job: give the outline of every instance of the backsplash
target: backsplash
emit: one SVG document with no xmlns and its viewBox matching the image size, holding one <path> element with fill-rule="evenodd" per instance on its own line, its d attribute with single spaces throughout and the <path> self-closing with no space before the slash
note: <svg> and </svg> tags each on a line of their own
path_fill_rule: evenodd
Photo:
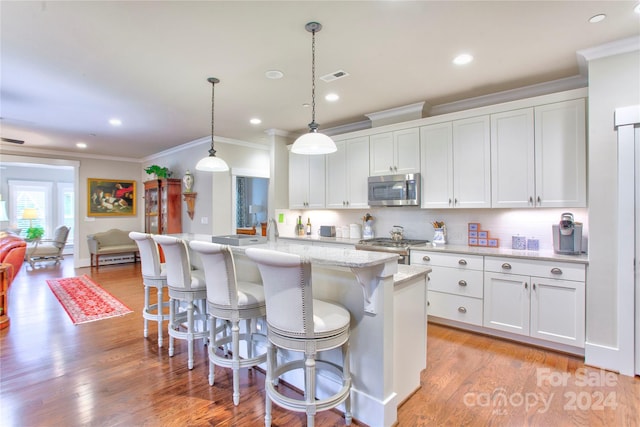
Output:
<svg viewBox="0 0 640 427">
<path fill-rule="evenodd" d="M 354 223 L 362 224 L 362 217 L 369 212 L 374 218 L 375 237 L 389 237 L 391 228 L 396 224 L 404 227 L 404 238 L 432 240 L 434 235 L 432 221 L 442 221 L 446 224 L 448 244 L 467 245 L 468 223 L 480 223 L 480 229 L 488 231 L 491 237 L 500 239 L 500 247 L 511 248 L 512 236 L 517 235 L 539 239 L 540 250 L 553 250 L 552 225 L 559 223 L 562 212 L 571 212 L 577 222 L 583 223 L 583 252 L 588 248 L 588 212 L 587 208 L 563 209 L 542 208 L 532 209 L 459 209 L 433 210 L 405 207 L 361 210 L 308 210 L 304 211 L 288 210 L 276 210 L 276 219 L 281 213 L 284 221 L 278 225 L 281 236 L 294 236 L 296 220 L 301 214 L 304 224 L 309 217 L 315 234 L 321 225 L 345 226 Z"/>
</svg>

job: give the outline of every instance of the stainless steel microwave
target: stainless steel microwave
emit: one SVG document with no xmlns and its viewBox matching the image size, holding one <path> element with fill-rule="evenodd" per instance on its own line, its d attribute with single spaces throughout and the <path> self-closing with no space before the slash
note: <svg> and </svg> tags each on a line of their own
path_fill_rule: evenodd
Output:
<svg viewBox="0 0 640 427">
<path fill-rule="evenodd" d="M 368 177 L 368 204 L 371 206 L 420 206 L 420 184 L 421 181 L 419 172 L 414 174 L 402 174 L 394 175 L 374 176 Z"/>
</svg>

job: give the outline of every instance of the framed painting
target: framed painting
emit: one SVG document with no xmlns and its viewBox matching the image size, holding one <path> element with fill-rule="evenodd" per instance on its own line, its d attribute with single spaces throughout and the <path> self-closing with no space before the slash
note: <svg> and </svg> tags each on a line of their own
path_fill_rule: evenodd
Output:
<svg viewBox="0 0 640 427">
<path fill-rule="evenodd" d="M 88 178 L 87 186 L 88 192 L 88 199 L 87 216 L 131 216 L 136 214 L 136 182 L 131 180 L 118 180 L 95 178 Z"/>
</svg>

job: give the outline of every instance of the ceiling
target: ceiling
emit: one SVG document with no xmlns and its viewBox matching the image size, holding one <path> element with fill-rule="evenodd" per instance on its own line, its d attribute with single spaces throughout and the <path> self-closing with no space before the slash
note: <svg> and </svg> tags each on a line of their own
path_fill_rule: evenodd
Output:
<svg viewBox="0 0 640 427">
<path fill-rule="evenodd" d="M 311 119 L 311 91 L 311 34 L 304 29 L 306 22 L 319 21 L 324 27 L 316 36 L 316 119 L 321 129 L 366 120 L 366 114 L 420 102 L 437 105 L 579 75 L 577 51 L 640 34 L 640 15 L 632 11 L 639 1 L 386 1 L 80 1 L 0 1 L 0 96 L 0 136 L 25 141 L 23 147 L 78 153 L 77 141 L 88 145 L 81 153 L 139 159 L 211 135 L 211 75 L 222 80 L 215 88 L 215 136 L 258 143 L 266 142 L 268 129 L 302 133 Z M 463 51 L 472 54 L 476 60 L 465 66 L 453 66 L 452 58 Z M 350 75 L 326 84 L 319 77 L 342 69 Z M 285 76 L 275 81 L 264 76 L 268 70 L 280 70 Z M 593 24 L 587 20 L 600 12 L 608 15 L 604 21 Z M 323 99 L 328 92 L 338 93 L 340 100 L 330 103 Z M 107 121 L 116 116 L 123 125 L 114 128 Z M 258 126 L 248 123 L 255 116 L 263 121 Z"/>
</svg>

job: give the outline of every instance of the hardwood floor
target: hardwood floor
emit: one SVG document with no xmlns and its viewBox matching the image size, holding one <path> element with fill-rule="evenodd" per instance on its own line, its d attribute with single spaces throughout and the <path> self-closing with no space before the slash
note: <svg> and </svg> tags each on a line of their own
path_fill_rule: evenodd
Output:
<svg viewBox="0 0 640 427">
<path fill-rule="evenodd" d="M 168 338 L 165 332 L 165 347 L 158 349 L 155 323 L 150 322 L 149 338 L 143 339 L 141 311 L 143 297 L 139 264 L 73 269 L 72 260 L 67 258 L 59 267 L 48 264 L 33 271 L 24 267 L 11 286 L 9 298 L 10 327 L 0 332 L 0 426 L 261 426 L 264 414 L 263 372 L 241 370 L 241 405 L 234 407 L 231 397 L 231 376 L 229 370 L 216 368 L 216 385 L 208 386 L 206 347 L 196 344 L 195 367 L 191 372 L 186 368 L 186 344 L 176 340 L 176 355 L 170 359 L 167 354 Z M 640 378 L 627 377 L 585 366 L 579 358 L 429 324 L 427 370 L 422 373 L 422 387 L 398 409 L 399 426 L 561 426 L 640 426 Z M 45 283 L 46 278 L 79 276 L 86 273 L 135 312 L 125 316 L 74 326 Z M 273 407 L 274 426 L 304 426 L 306 417 Z M 338 412 L 326 411 L 316 417 L 317 426 L 343 426 L 345 421 Z"/>
</svg>

